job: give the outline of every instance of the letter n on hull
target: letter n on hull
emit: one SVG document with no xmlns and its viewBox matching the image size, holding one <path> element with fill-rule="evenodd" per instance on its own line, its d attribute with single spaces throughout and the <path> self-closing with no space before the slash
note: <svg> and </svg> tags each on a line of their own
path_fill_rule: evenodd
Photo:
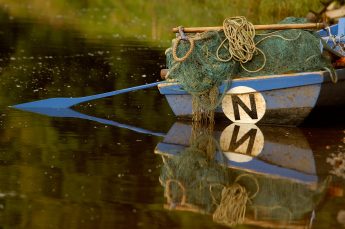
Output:
<svg viewBox="0 0 345 229">
<path fill-rule="evenodd" d="M 253 89 L 248 87 L 240 86 L 241 87 L 236 87 L 230 90 L 224 98 L 222 102 L 222 108 L 224 113 L 232 122 L 245 123 L 255 123 L 259 121 L 264 115 L 266 110 L 266 105 L 265 100 L 261 94 Z"/>
</svg>

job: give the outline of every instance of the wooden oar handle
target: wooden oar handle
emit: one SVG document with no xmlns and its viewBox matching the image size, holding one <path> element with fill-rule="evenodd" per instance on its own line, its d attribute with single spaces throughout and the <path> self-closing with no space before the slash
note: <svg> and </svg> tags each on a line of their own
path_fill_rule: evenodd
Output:
<svg viewBox="0 0 345 229">
<path fill-rule="evenodd" d="M 306 23 L 302 24 L 278 24 L 258 25 L 254 25 L 255 30 L 276 30 L 295 29 L 321 29 L 326 27 L 327 26 L 323 23 Z M 224 28 L 221 26 L 218 26 L 214 27 L 195 27 L 183 28 L 183 32 L 188 33 L 197 33 L 207 31 L 221 30 Z M 174 33 L 179 32 L 179 28 L 173 28 L 173 30 L 172 30 Z"/>
<path fill-rule="evenodd" d="M 166 79 L 166 77 L 168 73 L 168 69 L 162 69 L 161 68 L 160 75 L 162 79 Z"/>
</svg>

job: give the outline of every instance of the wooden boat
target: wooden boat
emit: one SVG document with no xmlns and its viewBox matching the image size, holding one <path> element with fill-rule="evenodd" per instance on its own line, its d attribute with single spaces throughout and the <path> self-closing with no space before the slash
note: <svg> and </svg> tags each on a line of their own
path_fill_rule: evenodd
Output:
<svg viewBox="0 0 345 229">
<path fill-rule="evenodd" d="M 317 174 L 313 153 L 304 135 L 297 127 L 280 127 L 264 126 L 260 128 L 252 124 L 239 124 L 233 123 L 222 131 L 217 127 L 213 134 L 214 138 L 219 141 L 222 152 L 217 151 L 214 158 L 222 166 L 228 168 L 231 174 L 246 174 L 257 178 L 260 190 L 255 198 L 248 203 L 243 224 L 274 228 L 310 228 L 314 217 L 314 209 L 326 192 L 329 184 L 329 179 L 320 179 Z M 192 126 L 178 121 L 170 130 L 162 142 L 158 144 L 155 150 L 155 154 L 163 156 L 164 165 L 171 165 L 170 159 L 179 156 L 184 149 L 190 146 L 190 139 L 193 130 Z M 183 181 L 176 181 L 183 193 L 174 194 L 182 200 L 178 202 L 172 200 L 169 185 L 164 179 L 160 179 L 161 183 L 165 190 L 166 203 L 163 208 L 170 210 L 184 211 L 214 215 L 214 208 L 208 209 L 204 207 L 205 199 L 202 195 L 188 196 L 193 194 L 188 189 L 188 184 L 184 184 Z M 241 185 L 250 187 L 251 179 L 247 179 Z M 285 186 L 288 190 L 282 191 L 281 186 Z M 282 196 L 290 200 L 281 200 Z"/>
<path fill-rule="evenodd" d="M 305 72 L 294 74 L 273 75 L 234 79 L 232 84 L 222 102 L 222 105 L 216 111 L 217 116 L 229 118 L 232 122 L 247 123 L 259 123 L 283 125 L 298 125 L 303 122 L 313 109 L 327 108 L 337 106 L 343 106 L 345 103 L 345 69 L 336 69 L 336 76 L 332 75 L 327 71 L 309 72 Z M 165 95 L 167 100 L 175 115 L 181 118 L 190 118 L 192 115 L 192 96 L 183 90 L 178 83 L 161 83 L 158 87 L 161 94 Z M 340 56 L 345 55 L 338 47 L 333 51 L 332 39 L 329 39 L 329 32 L 338 36 L 334 39 L 343 42 L 343 36 L 345 33 L 345 19 L 341 19 L 338 24 L 331 26 L 328 31 L 324 30 L 318 31 L 321 37 L 330 44 L 330 47 L 323 47 Z M 218 90 L 222 93 L 228 82 L 224 82 Z"/>
</svg>

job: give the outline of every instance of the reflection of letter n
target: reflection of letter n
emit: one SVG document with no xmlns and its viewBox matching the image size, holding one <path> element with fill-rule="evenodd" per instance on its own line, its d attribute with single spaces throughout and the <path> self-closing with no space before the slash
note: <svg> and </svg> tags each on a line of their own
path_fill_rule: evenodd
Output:
<svg viewBox="0 0 345 229">
<path fill-rule="evenodd" d="M 258 118 L 256 106 L 254 94 L 249 94 L 250 103 L 250 107 L 249 109 L 246 105 L 237 95 L 231 95 L 233 107 L 234 110 L 235 120 L 240 120 L 239 107 L 240 105 L 244 111 L 253 119 L 257 119 Z"/>
<path fill-rule="evenodd" d="M 237 140 L 240 127 L 241 126 L 235 125 L 234 128 L 230 144 L 229 150 L 233 152 L 240 146 L 249 138 L 249 141 L 248 146 L 246 152 L 246 154 L 251 154 L 254 144 L 257 131 L 255 128 L 251 129 L 245 134 L 237 141 Z"/>
</svg>

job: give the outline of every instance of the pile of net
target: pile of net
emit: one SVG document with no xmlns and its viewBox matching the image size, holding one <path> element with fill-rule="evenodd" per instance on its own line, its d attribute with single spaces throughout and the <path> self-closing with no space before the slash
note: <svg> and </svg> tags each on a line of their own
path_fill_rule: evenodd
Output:
<svg viewBox="0 0 345 229">
<path fill-rule="evenodd" d="M 267 75 L 316 71 L 331 67 L 330 61 L 322 55 L 322 51 L 320 47 L 320 39 L 314 31 L 295 29 L 276 31 L 266 31 L 258 33 L 254 28 L 252 24 L 243 17 L 230 18 L 225 20 L 223 26 L 223 30 L 217 31 L 210 31 L 194 34 L 189 34 L 186 40 L 182 40 L 180 36 L 173 40 L 172 47 L 166 50 L 167 66 L 169 70 L 167 78 L 178 82 L 182 88 L 192 95 L 193 103 L 193 120 L 198 121 L 204 120 L 213 122 L 214 112 L 231 83 L 231 80 L 236 77 L 252 77 L 262 75 Z M 307 19 L 295 18 L 287 18 L 279 23 L 305 23 Z M 226 79 L 228 83 L 220 92 L 218 88 Z"/>
<path fill-rule="evenodd" d="M 160 181 L 163 186 L 169 209 L 197 212 L 203 214 L 210 214 L 215 222 L 229 226 L 232 226 L 244 223 L 246 217 L 256 220 L 264 220 L 284 222 L 288 223 L 294 221 L 303 220 L 306 214 L 313 211 L 324 195 L 330 182 L 327 179 L 319 184 L 317 188 L 301 183 L 286 179 L 282 179 L 268 175 L 251 173 L 226 167 L 226 158 L 220 151 L 214 138 L 205 131 L 195 132 L 191 139 L 191 145 L 180 153 L 173 157 L 163 156 L 164 164 L 161 171 Z"/>
</svg>

